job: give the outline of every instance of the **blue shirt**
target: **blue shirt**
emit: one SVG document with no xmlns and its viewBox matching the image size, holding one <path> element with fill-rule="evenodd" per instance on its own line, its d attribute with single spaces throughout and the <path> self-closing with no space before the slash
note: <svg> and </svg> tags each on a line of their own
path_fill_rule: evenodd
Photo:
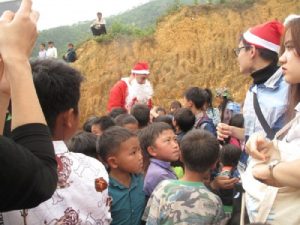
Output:
<svg viewBox="0 0 300 225">
<path fill-rule="evenodd" d="M 171 163 L 160 160 L 153 158 L 150 159 L 150 164 L 147 171 L 145 178 L 144 185 L 144 191 L 147 197 L 150 197 L 151 194 L 155 188 L 162 180 L 169 179 L 177 179 L 177 178 L 174 172 L 171 167 Z"/>
<path fill-rule="evenodd" d="M 282 70 L 283 69 L 279 68 L 274 75 L 271 76 L 265 83 L 251 86 L 246 95 L 243 110 L 245 133 L 245 140 L 249 139 L 249 136 L 256 132 L 261 132 L 265 133 L 256 115 L 253 104 L 253 91 L 257 94 L 258 101 L 262 112 L 266 120 L 271 128 L 276 132 L 283 127 L 284 123 L 284 114 L 286 110 L 288 101 L 287 103 L 289 85 L 285 81 L 282 74 Z M 247 156 L 243 151 L 241 158 L 242 164 L 239 164 L 239 169 L 244 170 L 246 166 Z"/>
<path fill-rule="evenodd" d="M 131 183 L 129 188 L 125 187 L 116 180 L 110 176 L 109 179 L 109 186 L 108 190 L 109 194 L 112 198 L 112 203 L 111 212 L 112 220 L 111 225 L 141 225 L 141 218 L 145 207 L 146 201 L 145 194 L 143 191 L 143 176 L 139 175 L 131 174 Z"/>
</svg>

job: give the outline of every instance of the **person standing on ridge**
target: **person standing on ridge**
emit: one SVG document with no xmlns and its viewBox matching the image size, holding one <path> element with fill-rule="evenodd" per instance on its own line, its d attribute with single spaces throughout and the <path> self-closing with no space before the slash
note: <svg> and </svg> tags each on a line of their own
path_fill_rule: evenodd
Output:
<svg viewBox="0 0 300 225">
<path fill-rule="evenodd" d="M 76 52 L 74 48 L 74 45 L 71 43 L 68 44 L 68 49 L 66 53 L 63 57 L 64 60 L 69 63 L 74 62 L 76 61 L 77 57 Z"/>
<path fill-rule="evenodd" d="M 46 47 L 45 43 L 41 43 L 39 49 L 38 58 L 40 59 L 44 59 L 48 56 L 46 56 L 47 50 L 46 52 Z"/>
<path fill-rule="evenodd" d="M 55 46 L 54 47 L 54 42 L 50 41 L 48 43 L 48 48 L 46 54 L 47 58 L 54 58 L 56 59 L 58 55 L 57 54 L 57 50 Z"/>
</svg>

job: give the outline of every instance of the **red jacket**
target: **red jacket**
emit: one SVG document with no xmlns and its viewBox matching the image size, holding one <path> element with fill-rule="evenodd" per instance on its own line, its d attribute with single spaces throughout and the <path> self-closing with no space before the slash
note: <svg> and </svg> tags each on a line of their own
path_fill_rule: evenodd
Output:
<svg viewBox="0 0 300 225">
<path fill-rule="evenodd" d="M 109 98 L 108 102 L 107 109 L 109 112 L 114 108 L 122 107 L 122 108 L 126 109 L 125 105 L 126 101 L 126 98 L 128 94 L 128 87 L 125 81 L 121 80 L 119 80 L 112 88 L 110 91 Z"/>
</svg>

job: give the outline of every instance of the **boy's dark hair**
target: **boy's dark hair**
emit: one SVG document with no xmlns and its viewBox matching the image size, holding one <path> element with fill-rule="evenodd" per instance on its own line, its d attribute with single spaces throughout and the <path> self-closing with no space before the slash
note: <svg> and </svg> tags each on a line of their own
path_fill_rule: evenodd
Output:
<svg viewBox="0 0 300 225">
<path fill-rule="evenodd" d="M 37 95 L 48 125 L 53 135 L 53 133 L 55 124 L 57 116 L 61 113 L 73 108 L 76 114 L 78 111 L 78 104 L 80 97 L 80 85 L 83 80 L 83 77 L 79 71 L 70 66 L 66 63 L 57 60 L 51 59 L 44 59 L 42 60 L 36 60 L 31 62 L 31 66 L 33 77 L 34 84 L 36 89 Z"/>
<path fill-rule="evenodd" d="M 79 131 L 81 132 L 76 133 L 71 139 L 66 142 L 68 149 L 72 152 L 81 153 L 86 155 L 97 159 L 96 144 L 97 137 L 96 135 L 89 132 L 83 131 Z"/>
<path fill-rule="evenodd" d="M 268 49 L 262 48 L 255 46 L 258 51 L 261 58 L 267 61 L 275 64 L 276 65 L 277 65 L 279 58 L 277 53 Z M 249 50 L 251 48 L 251 44 L 248 43 L 242 36 L 241 39 L 243 43 L 244 47 L 245 45 L 245 50 Z"/>
<path fill-rule="evenodd" d="M 157 113 L 161 112 L 160 111 L 164 113 L 165 115 L 167 113 L 165 109 L 162 107 L 158 107 L 156 110 Z"/>
<path fill-rule="evenodd" d="M 83 130 L 87 132 L 91 132 L 91 128 L 95 120 L 99 118 L 100 117 L 94 116 L 92 116 L 88 118 L 83 125 Z"/>
<path fill-rule="evenodd" d="M 168 124 L 173 128 L 171 129 L 174 129 L 172 121 L 172 117 L 168 115 L 163 115 L 159 116 L 153 119 L 153 122 L 164 122 Z"/>
<path fill-rule="evenodd" d="M 110 127 L 115 126 L 115 123 L 113 119 L 109 116 L 102 116 L 100 117 L 99 117 L 94 120 L 93 121 L 92 125 L 99 125 L 101 130 L 104 131 Z"/>
<path fill-rule="evenodd" d="M 183 164 L 184 162 L 185 167 L 193 171 L 201 173 L 205 172 L 211 168 L 217 161 L 219 156 L 219 144 L 215 136 L 214 137 L 211 133 L 204 130 L 192 130 L 186 134 L 180 142 L 180 146 L 182 154 Z"/>
<path fill-rule="evenodd" d="M 54 42 L 52 41 L 48 41 L 48 44 L 54 44 Z"/>
<path fill-rule="evenodd" d="M 117 126 L 121 126 L 121 127 L 127 124 L 138 124 L 138 122 L 135 117 L 129 114 L 120 114 L 122 115 L 118 115 L 115 119 L 116 120 L 114 120 Z"/>
<path fill-rule="evenodd" d="M 172 101 L 170 105 L 170 109 L 175 108 L 173 109 L 178 109 L 182 107 L 181 103 L 179 101 L 175 100 L 173 101 Z"/>
<path fill-rule="evenodd" d="M 111 111 L 108 115 L 109 116 L 114 119 L 115 118 L 119 115 L 123 114 L 127 114 L 127 112 L 124 108 L 118 107 L 117 108 L 113 108 Z"/>
<path fill-rule="evenodd" d="M 238 147 L 234 145 L 230 144 L 224 144 L 220 150 L 220 161 L 223 165 L 224 166 L 229 166 L 236 167 L 239 161 L 241 153 L 241 149 Z"/>
<path fill-rule="evenodd" d="M 192 101 L 196 108 L 199 109 L 203 109 L 203 107 L 207 100 L 208 96 L 207 92 L 203 89 L 198 87 L 191 87 L 186 91 L 184 95 L 185 97 L 188 101 Z"/>
<path fill-rule="evenodd" d="M 124 142 L 133 137 L 137 137 L 135 136 L 137 135 L 131 132 L 127 129 L 122 127 L 116 126 L 114 126 L 104 131 L 102 135 L 98 137 L 98 139 L 96 143 L 96 146 L 97 152 L 103 161 L 106 162 L 109 155 L 116 153 L 119 149 L 120 145 Z"/>
<path fill-rule="evenodd" d="M 139 128 L 143 128 L 143 127 L 147 126 L 150 120 L 150 110 L 147 105 L 143 104 L 135 104 L 131 109 L 130 114 L 134 116 L 137 119 Z"/>
<path fill-rule="evenodd" d="M 140 145 L 144 155 L 149 157 L 150 156 L 147 150 L 148 147 L 151 146 L 155 146 L 155 143 L 157 139 L 162 132 L 166 130 L 172 130 L 172 127 L 168 124 L 164 122 L 155 122 L 157 123 L 153 123 L 146 127 L 142 129 L 138 132 L 139 142 L 140 140 Z"/>
<path fill-rule="evenodd" d="M 229 123 L 230 126 L 234 126 L 236 127 L 243 128 L 244 126 L 244 119 L 243 114 L 239 113 L 234 115 L 233 115 L 230 120 Z"/>
<path fill-rule="evenodd" d="M 190 109 L 184 108 L 179 108 L 181 109 L 177 109 L 174 114 L 174 119 L 177 125 L 181 131 L 186 132 L 187 132 L 192 129 L 195 123 L 196 118 L 195 116 Z"/>
</svg>

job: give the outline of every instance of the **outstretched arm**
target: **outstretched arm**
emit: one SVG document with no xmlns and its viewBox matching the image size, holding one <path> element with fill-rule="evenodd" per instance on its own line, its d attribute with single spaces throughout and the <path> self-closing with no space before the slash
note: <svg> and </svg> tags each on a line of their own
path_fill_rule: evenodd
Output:
<svg viewBox="0 0 300 225">
<path fill-rule="evenodd" d="M 19 9 L 15 14 L 8 11 L 4 12 L 0 20 L 0 52 L 3 60 L 4 74 L 9 83 L 12 102 L 12 129 L 25 124 L 32 123 L 39 123 L 46 124 L 46 122 L 36 94 L 32 78 L 30 65 L 28 59 L 30 55 L 37 36 L 36 23 L 38 19 L 38 13 L 31 10 L 31 0 L 23 0 Z"/>
</svg>

